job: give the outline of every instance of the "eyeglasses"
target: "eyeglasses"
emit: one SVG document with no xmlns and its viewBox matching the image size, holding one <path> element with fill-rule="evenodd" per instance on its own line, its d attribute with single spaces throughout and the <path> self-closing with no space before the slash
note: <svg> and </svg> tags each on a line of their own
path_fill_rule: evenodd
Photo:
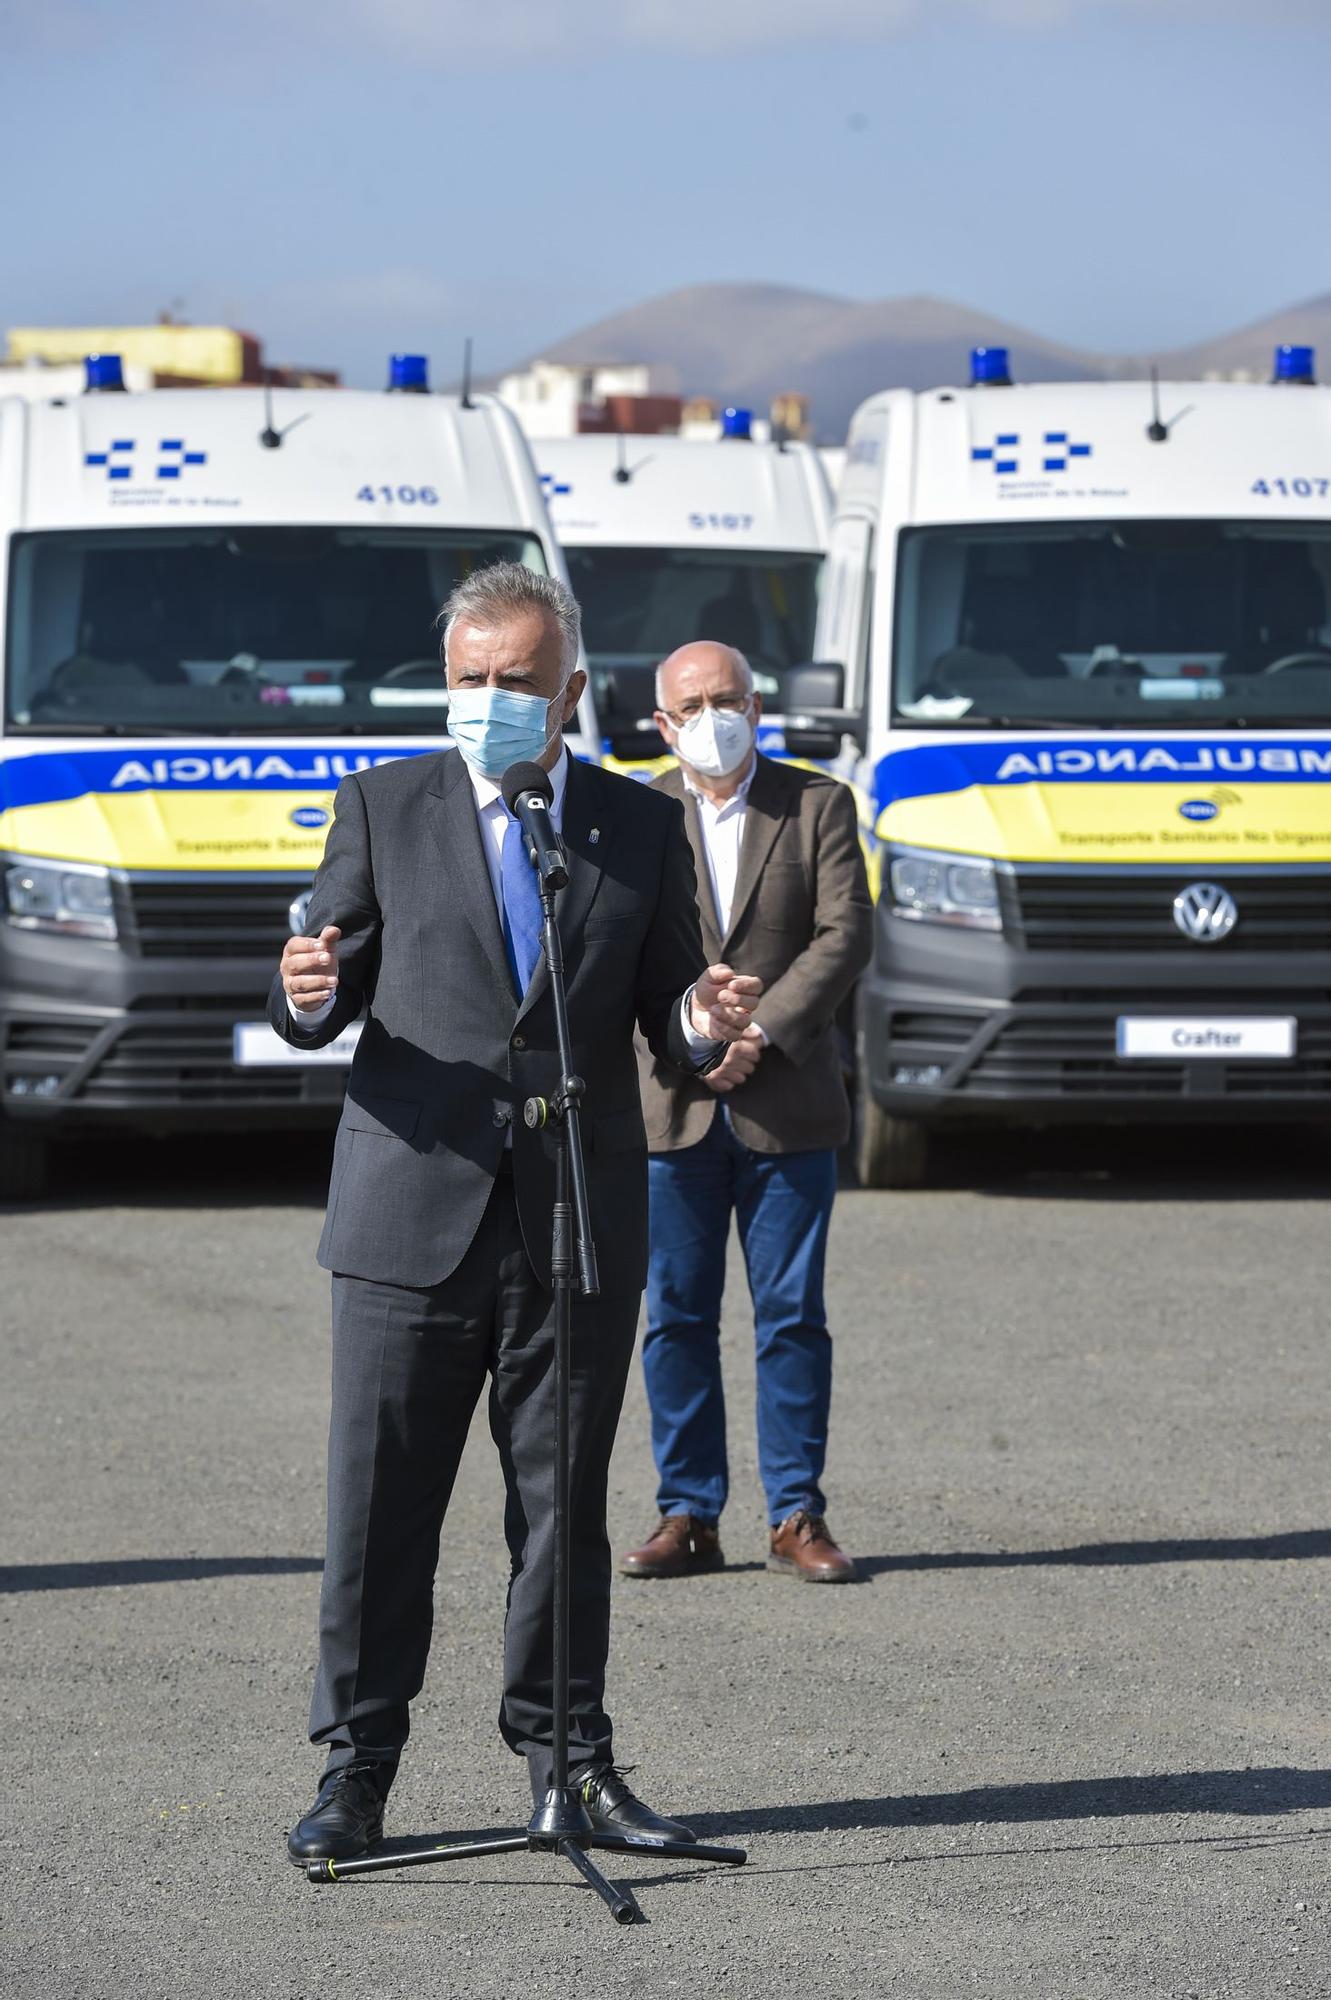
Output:
<svg viewBox="0 0 1331 2000">
<path fill-rule="evenodd" d="M 685 703 L 677 710 L 665 709 L 661 711 L 675 728 L 681 728 L 699 717 L 708 706 L 722 714 L 735 715 L 743 714 L 750 706 L 751 696 L 743 694 L 717 696 L 709 701 L 693 700 Z"/>
</svg>

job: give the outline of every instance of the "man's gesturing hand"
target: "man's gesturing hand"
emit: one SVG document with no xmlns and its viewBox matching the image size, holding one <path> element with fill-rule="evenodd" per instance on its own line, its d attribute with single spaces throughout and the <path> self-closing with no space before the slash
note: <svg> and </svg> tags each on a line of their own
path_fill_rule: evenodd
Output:
<svg viewBox="0 0 1331 2000">
<path fill-rule="evenodd" d="M 763 989 L 763 981 L 755 975 L 737 975 L 725 964 L 709 966 L 696 982 L 691 1001 L 691 1019 L 694 1030 L 712 1040 L 738 1041 L 744 1034 Z"/>
<path fill-rule="evenodd" d="M 294 1007 L 301 1011 L 317 1011 L 335 994 L 337 987 L 337 947 L 342 933 L 338 927 L 326 926 L 317 938 L 293 936 L 289 938 L 283 951 L 280 968 L 285 992 Z"/>
</svg>

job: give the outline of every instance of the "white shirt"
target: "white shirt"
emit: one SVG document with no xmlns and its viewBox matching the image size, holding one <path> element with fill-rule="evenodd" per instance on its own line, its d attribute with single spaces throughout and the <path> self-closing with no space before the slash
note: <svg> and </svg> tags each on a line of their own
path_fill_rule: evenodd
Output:
<svg viewBox="0 0 1331 2000">
<path fill-rule="evenodd" d="M 713 800 L 695 783 L 684 765 L 680 767 L 685 787 L 696 803 L 707 865 L 722 937 L 729 930 L 747 810 L 748 796 L 756 769 L 756 757 L 748 773 L 732 795 L 720 802 Z"/>
<path fill-rule="evenodd" d="M 711 800 L 692 779 L 686 766 L 680 762 L 681 777 L 696 806 L 704 851 L 722 938 L 730 927 L 747 813 L 747 801 L 757 766 L 756 755 L 747 774 L 729 797 L 719 802 Z M 761 1024 L 755 1021 L 765 1047 L 769 1039 Z"/>
<path fill-rule="evenodd" d="M 508 827 L 516 824 L 504 805 L 499 784 L 485 777 L 468 763 L 465 767 L 474 792 L 484 854 L 497 908 L 502 916 L 502 850 Z M 553 791 L 549 814 L 556 831 L 562 834 L 562 819 L 571 757 L 566 747 L 550 775 Z M 690 1053 L 699 1058 L 711 1053 L 716 1044 L 709 1038 L 699 1034 L 692 1022 L 690 1007 L 694 989 L 691 984 L 681 1000 L 681 1020 Z M 288 1013 L 305 1027 L 314 1027 L 329 1016 L 337 998 L 335 992 L 316 1010 L 298 1010 L 288 994 Z"/>
</svg>

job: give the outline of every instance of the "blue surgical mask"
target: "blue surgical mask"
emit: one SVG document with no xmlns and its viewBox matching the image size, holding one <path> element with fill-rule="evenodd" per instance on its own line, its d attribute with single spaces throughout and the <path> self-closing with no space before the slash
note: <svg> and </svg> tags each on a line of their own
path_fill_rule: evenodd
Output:
<svg viewBox="0 0 1331 2000">
<path fill-rule="evenodd" d="M 539 697 L 487 685 L 452 689 L 449 694 L 448 730 L 465 761 L 481 775 L 496 783 L 512 764 L 539 759 L 548 746 L 554 732 L 549 728 L 549 712 L 554 702 Z"/>
</svg>

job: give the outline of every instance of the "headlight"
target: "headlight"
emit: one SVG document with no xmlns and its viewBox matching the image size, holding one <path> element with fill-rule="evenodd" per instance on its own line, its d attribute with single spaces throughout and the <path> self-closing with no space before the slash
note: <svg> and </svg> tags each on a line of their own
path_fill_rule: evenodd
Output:
<svg viewBox="0 0 1331 2000">
<path fill-rule="evenodd" d="M 890 861 L 889 878 L 892 910 L 895 915 L 991 930 L 1002 929 L 994 863 L 981 859 L 955 860 L 943 855 L 897 850 Z"/>
<path fill-rule="evenodd" d="M 113 941 L 117 935 L 109 872 L 100 868 L 11 860 L 5 868 L 6 909 L 9 921 L 19 927 Z"/>
</svg>

